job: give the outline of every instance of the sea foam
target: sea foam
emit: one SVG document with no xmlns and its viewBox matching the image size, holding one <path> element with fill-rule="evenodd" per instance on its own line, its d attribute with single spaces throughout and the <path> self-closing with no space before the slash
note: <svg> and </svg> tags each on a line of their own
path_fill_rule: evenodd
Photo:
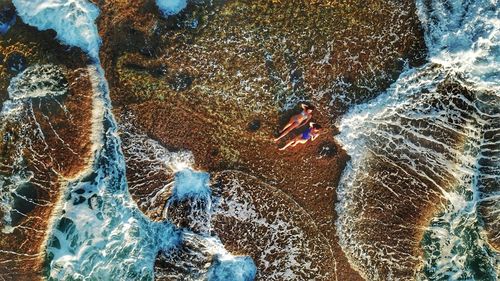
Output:
<svg viewBox="0 0 500 281">
<path fill-rule="evenodd" d="M 15 6 L 18 14 L 25 23 L 36 27 L 40 30 L 54 29 L 57 34 L 57 39 L 70 46 L 75 46 L 80 48 L 94 59 L 98 59 L 99 46 L 101 42 L 95 22 L 99 14 L 98 7 L 86 0 L 12 0 Z"/>
<path fill-rule="evenodd" d="M 352 263 L 368 279 L 395 279 L 390 271 L 396 270 L 409 259 L 416 259 L 424 268 L 416 278 L 457 280 L 490 278 L 498 273 L 498 254 L 492 253 L 481 238 L 482 228 L 477 208 L 483 174 L 491 178 L 482 166 L 484 155 L 488 153 L 483 138 L 498 130 L 498 122 L 494 123 L 499 107 L 497 100 L 500 95 L 500 51 L 499 39 L 500 27 L 500 11 L 497 1 L 482 0 L 472 1 L 416 0 L 419 17 L 424 29 L 429 63 L 419 68 L 407 70 L 387 91 L 367 103 L 356 106 L 347 113 L 338 124 L 341 132 L 338 139 L 351 157 L 343 174 L 338 190 L 339 202 L 336 206 L 339 217 L 337 224 L 340 243 Z M 392 259 L 388 251 L 377 257 L 377 251 L 372 249 L 373 243 L 363 243 L 362 236 L 373 231 L 368 226 L 362 231 L 352 231 L 361 224 L 356 220 L 364 214 L 351 212 L 358 203 L 366 210 L 373 206 L 361 200 L 363 188 L 391 188 L 391 182 L 383 182 L 370 186 L 364 180 L 370 177 L 367 168 L 369 157 L 374 155 L 386 161 L 392 160 L 404 148 L 403 156 L 414 154 L 420 157 L 399 157 L 393 163 L 416 175 L 425 175 L 429 180 L 444 173 L 451 173 L 453 186 L 448 186 L 446 190 L 438 184 L 428 183 L 423 186 L 431 192 L 429 186 L 436 185 L 439 196 L 447 201 L 440 214 L 432 219 L 422 242 L 425 257 L 419 257 L 408 251 L 404 260 L 397 258 Z M 453 146 L 453 139 L 438 140 L 447 129 L 463 136 L 463 140 Z M 401 178 L 400 185 L 412 185 L 407 194 L 412 194 L 419 190 L 419 182 L 408 183 L 411 177 Z M 439 88 L 451 82 L 459 86 L 450 91 Z M 377 269 L 374 264 L 383 260 L 383 270 Z M 425 143 L 435 143 L 436 149 L 429 149 Z M 442 127 L 437 131 L 430 131 L 431 127 Z M 389 206 L 391 202 L 384 202 L 383 206 Z M 405 195 L 398 193 L 398 200 Z M 397 218 L 397 210 L 391 210 Z M 464 93 L 469 93 L 470 98 L 465 97 Z M 419 164 L 418 158 L 425 160 Z M 465 104 L 468 110 L 461 109 Z M 388 228 L 386 236 L 392 231 Z M 482 278 L 477 274 L 485 274 Z"/>
<path fill-rule="evenodd" d="M 209 181 L 209 174 L 204 172 L 197 172 L 193 170 L 189 169 L 183 169 L 185 170 L 178 171 L 175 176 L 175 182 L 173 191 L 173 195 L 177 200 L 181 200 L 194 197 L 206 197 L 210 196 Z"/>
<path fill-rule="evenodd" d="M 425 39 L 429 52 L 429 60 L 439 64 L 449 71 L 461 74 L 463 78 L 475 84 L 476 89 L 500 91 L 500 5 L 498 0 L 477 0 L 473 1 L 461 0 L 444 1 L 440 0 L 429 1 L 417 0 L 416 4 L 419 18 L 425 31 Z"/>
<path fill-rule="evenodd" d="M 185 0 L 156 0 L 156 3 L 158 7 L 163 14 L 164 16 L 168 16 L 176 14 L 183 10 L 187 5 L 187 1 Z"/>
<path fill-rule="evenodd" d="M 255 265 L 253 261 L 250 257 L 235 257 L 231 256 L 227 257 L 221 256 L 216 256 L 214 262 L 209 270 L 208 277 L 208 281 L 226 281 L 230 280 L 235 281 L 243 281 L 254 280 L 256 275 L 257 270 Z"/>
<path fill-rule="evenodd" d="M 94 160 L 88 170 L 79 177 L 69 181 L 56 211 L 58 215 L 49 231 L 47 245 L 48 277 L 56 279 L 81 279 L 90 278 L 106 280 L 153 279 L 153 265 L 158 251 L 165 251 L 178 246 L 182 237 L 197 237 L 205 247 L 212 249 L 209 256 L 223 257 L 218 264 L 213 264 L 210 280 L 246 280 L 253 279 L 256 269 L 249 257 L 235 257 L 226 251 L 220 241 L 214 237 L 192 235 L 184 235 L 190 231 L 177 229 L 171 222 L 156 223 L 149 220 L 140 212 L 128 193 L 128 185 L 125 173 L 125 161 L 121 148 L 121 142 L 117 134 L 117 125 L 112 112 L 108 86 L 98 58 L 100 39 L 94 22 L 99 14 L 99 8 L 85 0 L 60 0 L 42 1 L 13 0 L 19 15 L 27 23 L 41 30 L 54 29 L 59 40 L 68 45 L 79 47 L 90 55 L 95 61 L 95 65 L 89 67 L 94 94 L 93 124 Z M 193 171 L 189 169 L 189 161 L 180 161 L 176 157 L 169 165 L 177 171 L 174 198 L 180 200 L 190 198 L 203 197 L 210 201 L 209 177 L 207 173 Z M 32 69 L 28 69 L 11 82 L 15 85 L 9 92 L 11 99 L 22 99 L 50 95 L 59 95 L 60 91 L 47 91 L 53 87 L 37 92 L 31 92 L 24 80 L 38 83 L 40 79 L 44 80 L 47 74 L 31 75 Z M 185 7 L 186 1 L 159 1 L 158 4 L 164 14 L 169 15 L 179 11 Z M 237 265 L 236 270 L 226 268 L 231 264 Z"/>
<path fill-rule="evenodd" d="M 13 78 L 11 80 L 7 90 L 11 100 L 17 100 L 31 98 L 44 97 L 48 96 L 49 97 L 57 96 L 66 94 L 68 83 L 61 68 L 54 65 L 48 64 L 46 65 L 35 65 L 31 66 Z"/>
</svg>

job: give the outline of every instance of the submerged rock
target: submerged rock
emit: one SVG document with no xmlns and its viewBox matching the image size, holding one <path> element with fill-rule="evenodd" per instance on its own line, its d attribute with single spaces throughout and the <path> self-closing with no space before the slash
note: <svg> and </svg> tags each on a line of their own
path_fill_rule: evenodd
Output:
<svg viewBox="0 0 500 281">
<path fill-rule="evenodd" d="M 16 20 L 16 16 L 15 9 L 13 5 L 9 3 L 0 3 L 0 35 L 3 35 L 8 32 Z"/>
<path fill-rule="evenodd" d="M 334 143 L 332 142 L 324 142 L 319 146 L 318 151 L 318 153 L 320 157 L 334 157 L 338 152 L 336 147 Z"/>
<path fill-rule="evenodd" d="M 6 64 L 8 69 L 13 73 L 17 73 L 23 71 L 27 66 L 27 62 L 25 57 L 20 53 L 16 52 L 11 52 L 7 57 L 5 61 Z"/>
<path fill-rule="evenodd" d="M 193 81 L 193 77 L 186 73 L 181 73 L 176 75 L 169 81 L 169 83 L 171 88 L 176 91 L 182 91 L 186 90 L 192 85 Z"/>
<path fill-rule="evenodd" d="M 56 205 L 64 188 L 63 182 L 79 173 L 87 166 L 91 149 L 90 133 L 91 129 L 92 88 L 86 68 L 86 61 L 81 52 L 69 51 L 55 41 L 49 32 L 41 32 L 18 21 L 9 32 L 0 37 L 0 53 L 4 58 L 0 67 L 0 100 L 3 104 L 0 116 L 0 135 L 5 136 L 0 139 L 0 232 L 0 279 L 11 280 L 41 280 L 45 256 L 43 247 Z M 28 69 L 28 63 L 33 66 Z"/>
<path fill-rule="evenodd" d="M 255 119 L 251 121 L 248 125 L 248 127 L 247 127 L 250 132 L 255 132 L 260 129 L 261 125 L 261 121 L 259 119 Z"/>
</svg>

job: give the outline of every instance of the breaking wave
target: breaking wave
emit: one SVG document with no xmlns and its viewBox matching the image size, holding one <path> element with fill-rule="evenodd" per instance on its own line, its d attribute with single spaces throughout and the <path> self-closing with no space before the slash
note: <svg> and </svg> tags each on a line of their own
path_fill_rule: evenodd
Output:
<svg viewBox="0 0 500 281">
<path fill-rule="evenodd" d="M 89 54 L 94 59 L 98 57 L 99 46 L 101 42 L 95 22 L 99 14 L 99 9 L 93 4 L 86 0 L 12 0 L 15 6 L 18 14 L 22 19 L 26 23 L 36 27 L 40 30 L 54 29 L 57 33 L 57 38 L 67 45 L 81 48 L 85 52 Z"/>
<path fill-rule="evenodd" d="M 339 186 L 339 194 L 337 230 L 343 250 L 361 274 L 371 280 L 411 280 L 415 278 L 426 280 L 462 280 L 466 279 L 495 280 L 499 273 L 500 256 L 486 241 L 497 243 L 498 202 L 500 173 L 499 154 L 500 114 L 500 40 L 499 1 L 464 1 L 418 0 L 417 6 L 429 52 L 427 65 L 414 69 L 408 69 L 387 91 L 368 103 L 356 106 L 339 123 L 341 133 L 338 138 L 352 159 L 345 170 Z"/>
<path fill-rule="evenodd" d="M 128 192 L 128 185 L 125 175 L 125 162 L 117 132 L 117 125 L 111 110 L 109 92 L 103 69 L 99 64 L 88 66 L 94 93 L 92 134 L 94 145 L 92 165 L 76 179 L 68 181 L 56 211 L 56 217 L 51 228 L 48 232 L 48 240 L 46 244 L 46 275 L 49 280 L 77 280 L 89 278 L 103 280 L 151 280 L 154 276 L 154 265 L 158 252 L 167 253 L 173 249 L 186 252 L 182 245 L 199 245 L 190 249 L 193 255 L 183 256 L 190 259 L 194 256 L 206 255 L 208 270 L 195 277 L 189 271 L 189 267 L 184 268 L 182 276 L 195 280 L 252 280 L 255 276 L 256 269 L 250 257 L 236 257 L 227 252 L 216 237 L 194 234 L 188 229 L 179 229 L 168 221 L 154 222 L 145 217 L 139 210 Z M 35 1 L 13 0 L 19 16 L 27 23 L 41 30 L 54 29 L 63 43 L 81 48 L 97 63 L 100 39 L 94 22 L 100 12 L 94 4 L 84 0 L 67 0 Z M 60 94 L 58 89 L 43 77 L 58 78 L 57 73 L 48 69 L 39 73 L 33 73 L 34 69 L 28 69 L 18 78 L 14 78 L 9 89 L 12 99 Z M 210 196 L 207 173 L 190 174 L 185 171 L 177 175 L 174 193 L 175 198 L 197 197 L 199 192 L 205 197 Z M 42 91 L 37 91 L 29 87 L 31 83 L 36 85 L 40 81 L 48 87 Z M 177 264 L 183 264 L 183 260 L 177 260 Z"/>
</svg>

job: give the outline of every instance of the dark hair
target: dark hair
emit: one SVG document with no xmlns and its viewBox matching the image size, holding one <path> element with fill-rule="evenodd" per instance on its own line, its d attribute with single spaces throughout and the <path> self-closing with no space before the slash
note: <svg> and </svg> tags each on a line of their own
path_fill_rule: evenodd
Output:
<svg viewBox="0 0 500 281">
<path fill-rule="evenodd" d="M 319 125 L 315 123 L 312 125 L 312 128 L 316 129 L 320 129 L 323 128 Z"/>
<path fill-rule="evenodd" d="M 308 110 L 306 109 L 313 110 L 315 109 L 315 107 L 309 104 L 303 103 L 301 103 L 305 106 L 306 110 Z"/>
</svg>

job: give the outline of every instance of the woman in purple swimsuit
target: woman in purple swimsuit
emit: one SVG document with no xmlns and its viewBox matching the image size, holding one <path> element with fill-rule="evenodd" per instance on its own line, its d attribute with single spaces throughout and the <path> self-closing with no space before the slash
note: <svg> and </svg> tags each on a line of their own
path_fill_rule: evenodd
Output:
<svg viewBox="0 0 500 281">
<path fill-rule="evenodd" d="M 312 113 L 314 108 L 305 104 L 300 104 L 303 110 L 300 114 L 294 115 L 280 132 L 280 136 L 279 137 L 274 139 L 275 142 L 277 142 L 293 130 L 297 128 L 301 127 L 309 121 L 312 117 Z"/>
<path fill-rule="evenodd" d="M 312 122 L 309 123 L 309 128 L 307 128 L 304 132 L 288 142 L 285 146 L 279 149 L 280 150 L 284 150 L 289 147 L 294 147 L 299 144 L 304 144 L 309 140 L 313 141 L 319 136 L 321 127 L 318 125 Z"/>
</svg>

